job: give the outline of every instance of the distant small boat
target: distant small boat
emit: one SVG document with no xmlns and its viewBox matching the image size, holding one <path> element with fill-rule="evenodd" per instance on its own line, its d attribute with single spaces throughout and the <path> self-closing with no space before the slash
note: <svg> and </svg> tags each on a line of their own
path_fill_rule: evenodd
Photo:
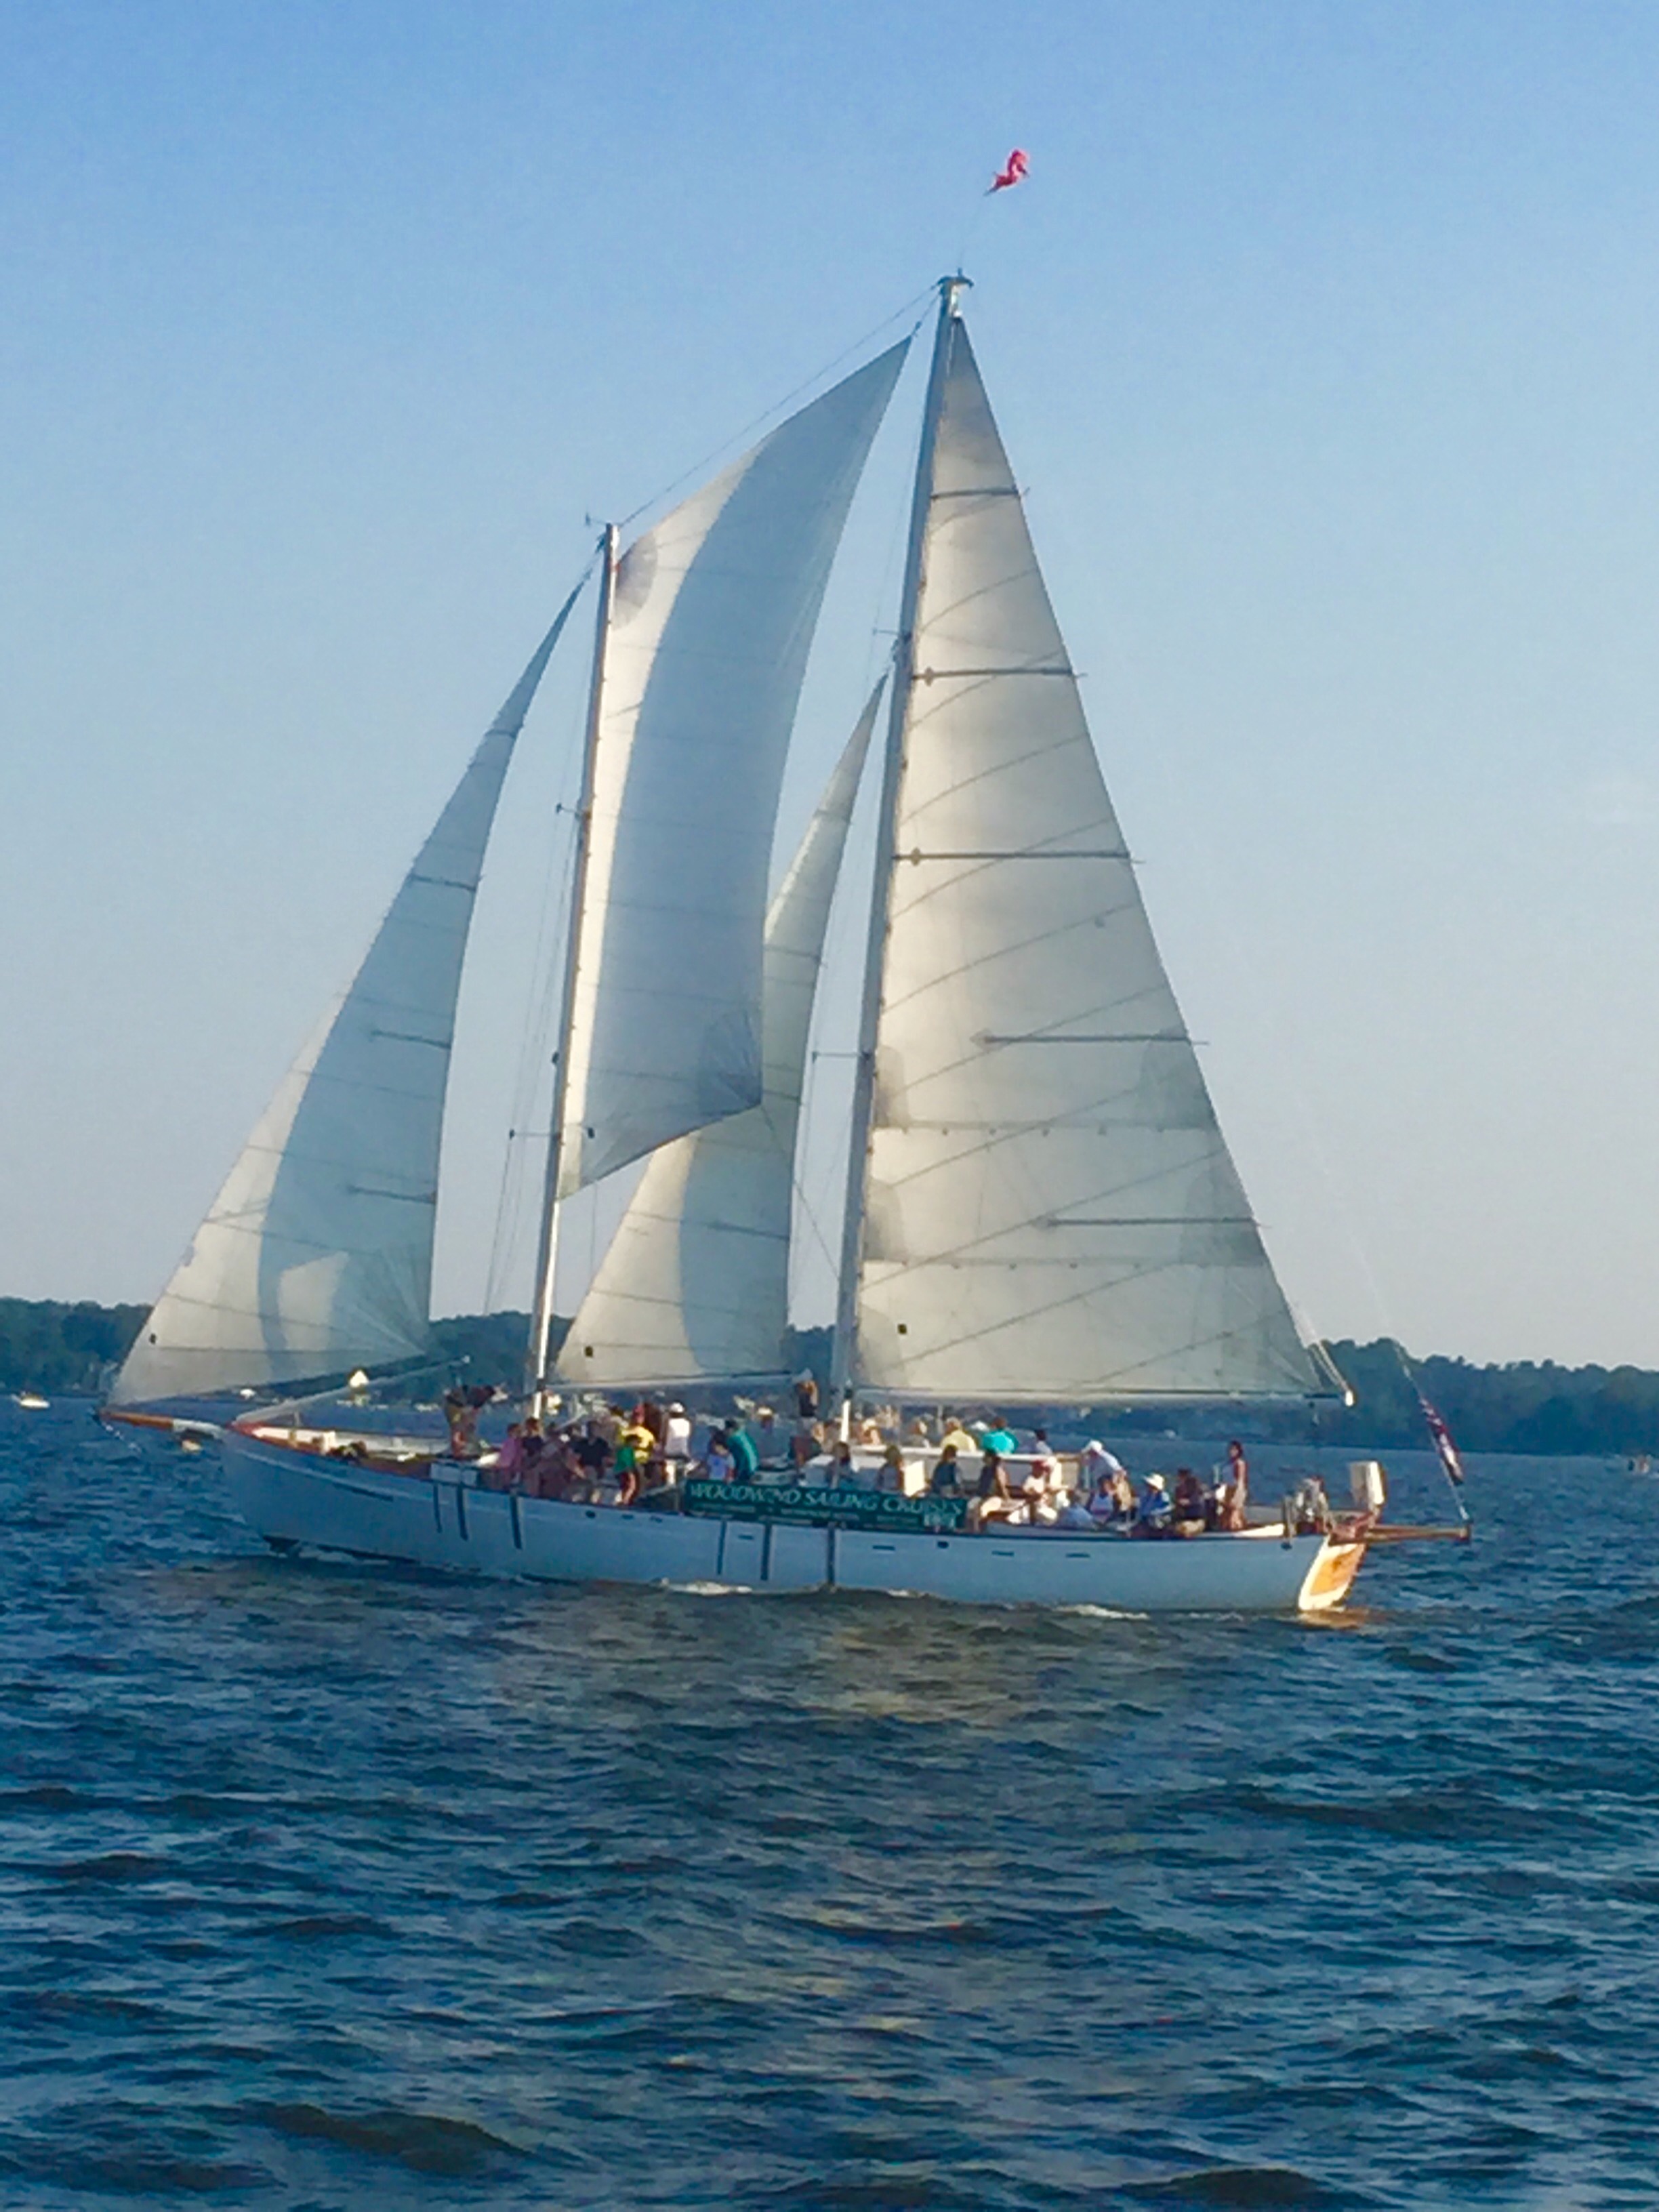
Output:
<svg viewBox="0 0 1659 2212">
<path fill-rule="evenodd" d="M 51 1401 L 37 1393 L 25 1390 L 14 1395 L 14 1401 L 21 1408 L 28 1410 L 45 1410 L 49 1408 Z"/>
</svg>

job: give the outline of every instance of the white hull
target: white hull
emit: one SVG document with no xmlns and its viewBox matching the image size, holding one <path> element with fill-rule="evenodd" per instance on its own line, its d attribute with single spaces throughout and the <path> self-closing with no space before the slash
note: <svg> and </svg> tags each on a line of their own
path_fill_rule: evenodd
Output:
<svg viewBox="0 0 1659 2212">
<path fill-rule="evenodd" d="M 230 1494 L 238 1510 L 266 1540 L 489 1575 L 555 1580 L 714 1585 L 742 1589 L 792 1590 L 832 1587 L 981 1602 L 1096 1606 L 1119 1612 L 1326 1610 L 1341 1602 L 1363 1555 L 1363 1545 L 1332 1543 L 1317 1534 L 1285 1538 L 1277 1528 L 1166 1541 L 1139 1541 L 1056 1531 L 939 1535 L 728 1520 L 526 1499 L 447 1480 L 441 1461 L 429 1479 L 353 1465 L 230 1431 L 222 1439 Z"/>
</svg>

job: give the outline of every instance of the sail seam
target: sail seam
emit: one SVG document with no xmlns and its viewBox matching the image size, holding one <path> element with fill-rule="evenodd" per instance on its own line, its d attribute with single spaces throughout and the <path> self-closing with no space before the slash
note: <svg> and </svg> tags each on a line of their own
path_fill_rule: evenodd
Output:
<svg viewBox="0 0 1659 2212">
<path fill-rule="evenodd" d="M 937 681 L 975 678 L 1007 678 L 1030 677 L 1075 678 L 1076 672 L 1068 665 L 1018 665 L 942 669 L 926 668 L 917 672 L 915 680 L 930 684 Z"/>
<path fill-rule="evenodd" d="M 1103 848 L 1052 850 L 1030 848 L 925 851 L 916 848 L 898 857 L 914 865 L 924 861 L 960 861 L 994 862 L 1021 860 L 1047 861 L 1075 860 L 1133 862 L 1133 856 L 1124 848 Z"/>
<path fill-rule="evenodd" d="M 1095 1046 L 1164 1042 L 1190 1046 L 1194 1042 L 1184 1032 L 1161 1031 L 1139 1033 L 1000 1034 L 981 1033 L 975 1042 L 988 1047 L 1005 1047 L 1018 1045 L 1072 1044 Z"/>
</svg>

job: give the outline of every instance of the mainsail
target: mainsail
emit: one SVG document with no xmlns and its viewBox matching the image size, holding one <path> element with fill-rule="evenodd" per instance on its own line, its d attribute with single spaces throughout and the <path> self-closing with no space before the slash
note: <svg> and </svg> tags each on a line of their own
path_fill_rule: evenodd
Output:
<svg viewBox="0 0 1659 2212">
<path fill-rule="evenodd" d="M 462 965 L 483 857 L 505 775 L 536 689 L 578 594 L 573 592 L 479 746 L 398 893 L 356 978 L 283 1079 L 119 1372 L 112 1397 L 123 1404 L 303 1380 L 415 1357 L 425 1347 L 443 1108 Z"/>
<path fill-rule="evenodd" d="M 769 912 L 764 941 L 763 1022 L 763 1095 L 761 1103 L 655 1152 L 565 1340 L 557 1370 L 561 1379 L 604 1388 L 772 1377 L 781 1373 L 786 1328 L 795 1149 L 811 1012 L 830 908 L 862 768 L 884 686 L 878 684 L 842 754 Z"/>
<path fill-rule="evenodd" d="M 804 408 L 632 544 L 618 563 L 599 653 L 586 829 L 556 1146 L 556 1196 L 563 1196 L 719 1118 L 752 1108 L 761 1098 L 762 951 L 769 855 L 786 753 L 822 597 L 854 491 L 908 348 L 905 340 Z"/>
<path fill-rule="evenodd" d="M 838 1380 L 895 1395 L 981 1401 L 1310 1395 L 1324 1388 L 1297 1332 L 1218 1127 L 1198 1061 L 1153 939 L 972 349 L 946 288 L 920 483 L 888 766 L 837 1352 Z"/>
</svg>

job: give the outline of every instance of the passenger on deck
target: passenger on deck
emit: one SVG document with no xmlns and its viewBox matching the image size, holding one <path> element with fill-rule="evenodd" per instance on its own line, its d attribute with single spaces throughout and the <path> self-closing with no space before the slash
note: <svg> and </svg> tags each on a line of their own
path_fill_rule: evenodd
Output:
<svg viewBox="0 0 1659 2212">
<path fill-rule="evenodd" d="M 1202 1534 L 1206 1525 L 1209 1495 L 1206 1486 L 1190 1468 L 1177 1468 L 1173 1503 L 1173 1521 L 1182 1534 Z"/>
<path fill-rule="evenodd" d="M 979 1448 L 978 1439 L 956 1419 L 951 1418 L 941 1439 L 941 1449 L 951 1448 L 959 1454 L 976 1452 Z"/>
<path fill-rule="evenodd" d="M 930 1494 L 939 1496 L 959 1496 L 962 1486 L 957 1445 L 948 1442 L 941 1449 L 939 1457 L 929 1477 L 928 1488 Z"/>
<path fill-rule="evenodd" d="M 1242 1443 L 1235 1438 L 1226 1447 L 1227 1470 L 1216 1492 L 1216 1515 L 1218 1525 L 1223 1529 L 1235 1532 L 1245 1528 L 1248 1522 L 1248 1464 Z"/>
<path fill-rule="evenodd" d="M 743 1482 L 752 1482 L 759 1470 L 760 1455 L 754 1440 L 742 1424 L 734 1418 L 724 1423 L 724 1431 L 727 1449 L 732 1462 L 735 1480 Z"/>
<path fill-rule="evenodd" d="M 1084 1485 L 1091 1494 L 1099 1486 L 1103 1475 L 1121 1472 L 1121 1462 L 1098 1439 L 1091 1439 L 1086 1443 L 1079 1457 L 1079 1475 Z"/>
<path fill-rule="evenodd" d="M 851 1444 L 847 1439 L 839 1439 L 835 1445 L 827 1480 L 829 1486 L 852 1486 L 854 1480 L 854 1468 Z"/>
<path fill-rule="evenodd" d="M 792 1386 L 795 1400 L 797 1419 L 804 1425 L 809 1425 L 816 1419 L 818 1405 L 818 1385 L 810 1369 L 803 1369 L 795 1376 Z"/>
<path fill-rule="evenodd" d="M 569 1436 L 544 1435 L 540 1423 L 532 1415 L 521 1425 L 523 1465 L 518 1485 L 526 1497 L 566 1501 L 574 1495 L 583 1472 L 573 1452 Z"/>
<path fill-rule="evenodd" d="M 682 1479 L 691 1454 L 692 1425 L 681 1402 L 674 1401 L 667 1407 L 663 1435 L 664 1454 L 669 1480 L 676 1483 Z"/>
<path fill-rule="evenodd" d="M 1110 1472 L 1103 1468 L 1098 1469 L 1086 1496 L 1086 1508 L 1092 1523 L 1097 1527 L 1104 1528 L 1121 1522 L 1122 1516 L 1115 1493 L 1115 1479 Z"/>
<path fill-rule="evenodd" d="M 734 1478 L 734 1462 L 726 1432 L 721 1429 L 712 1431 L 706 1447 L 702 1468 L 703 1479 L 710 1481 L 730 1482 Z"/>
<path fill-rule="evenodd" d="M 877 1473 L 876 1489 L 884 1494 L 903 1495 L 905 1487 L 905 1468 L 900 1447 L 896 1444 L 889 1444 L 885 1449 L 881 1464 Z"/>
<path fill-rule="evenodd" d="M 569 1495 L 574 1468 L 563 1437 L 542 1435 L 538 1424 L 533 1454 L 526 1447 L 522 1465 L 511 1486 L 528 1498 L 564 1499 Z"/>
<path fill-rule="evenodd" d="M 1316 1474 L 1304 1478 L 1291 1496 L 1291 1517 L 1297 1534 L 1329 1533 L 1332 1523 L 1330 1503 L 1322 1480 Z"/>
<path fill-rule="evenodd" d="M 522 1475 L 524 1465 L 524 1449 L 520 1424 L 509 1425 L 507 1437 L 497 1455 L 494 1468 L 487 1471 L 489 1478 L 488 1486 L 505 1490 L 516 1486 Z"/>
<path fill-rule="evenodd" d="M 610 1465 L 612 1449 L 597 1419 L 588 1422 L 583 1433 L 572 1440 L 570 1449 L 578 1471 L 572 1486 L 572 1495 L 589 1503 L 597 1498 L 605 1472 Z"/>
<path fill-rule="evenodd" d="M 763 1404 L 756 1411 L 750 1434 L 757 1448 L 757 1465 L 771 1467 L 782 1463 L 786 1451 L 786 1440 L 774 1408 Z"/>
<path fill-rule="evenodd" d="M 476 1431 L 480 1408 L 490 1402 L 495 1392 L 488 1386 L 456 1384 L 445 1393 L 442 1404 L 449 1434 L 449 1456 L 457 1460 L 476 1458 L 480 1451 Z"/>
<path fill-rule="evenodd" d="M 1029 1496 L 1038 1504 L 1054 1501 L 1064 1488 L 1060 1462 L 1050 1447 L 1045 1431 L 1040 1429 L 1035 1432 L 1031 1456 L 1026 1476 L 1024 1486 Z"/>
<path fill-rule="evenodd" d="M 618 1494 L 617 1502 L 625 1506 L 634 1503 L 654 1453 L 654 1440 L 650 1431 L 641 1423 L 626 1427 L 616 1447 L 613 1465 Z"/>
<path fill-rule="evenodd" d="M 988 1448 L 983 1451 L 971 1517 L 974 1527 L 981 1527 L 993 1521 L 1008 1521 L 1016 1510 L 1006 1469 L 999 1453 Z"/>
<path fill-rule="evenodd" d="M 798 1477 L 807 1465 L 822 1453 L 825 1440 L 825 1433 L 822 1423 L 813 1423 L 798 1425 L 791 1441 L 791 1456 Z"/>
<path fill-rule="evenodd" d="M 1162 1535 L 1170 1531 L 1172 1508 L 1164 1475 L 1154 1472 L 1148 1474 L 1135 1518 L 1135 1534 L 1146 1535 Z"/>
<path fill-rule="evenodd" d="M 1064 1493 L 1064 1500 L 1055 1516 L 1054 1526 L 1066 1530 L 1093 1530 L 1097 1524 L 1089 1505 L 1079 1492 Z"/>
<path fill-rule="evenodd" d="M 1002 1457 L 1013 1453 L 1018 1449 L 1017 1439 L 1013 1433 L 999 1419 L 983 1431 L 981 1437 L 981 1447 Z"/>
</svg>

